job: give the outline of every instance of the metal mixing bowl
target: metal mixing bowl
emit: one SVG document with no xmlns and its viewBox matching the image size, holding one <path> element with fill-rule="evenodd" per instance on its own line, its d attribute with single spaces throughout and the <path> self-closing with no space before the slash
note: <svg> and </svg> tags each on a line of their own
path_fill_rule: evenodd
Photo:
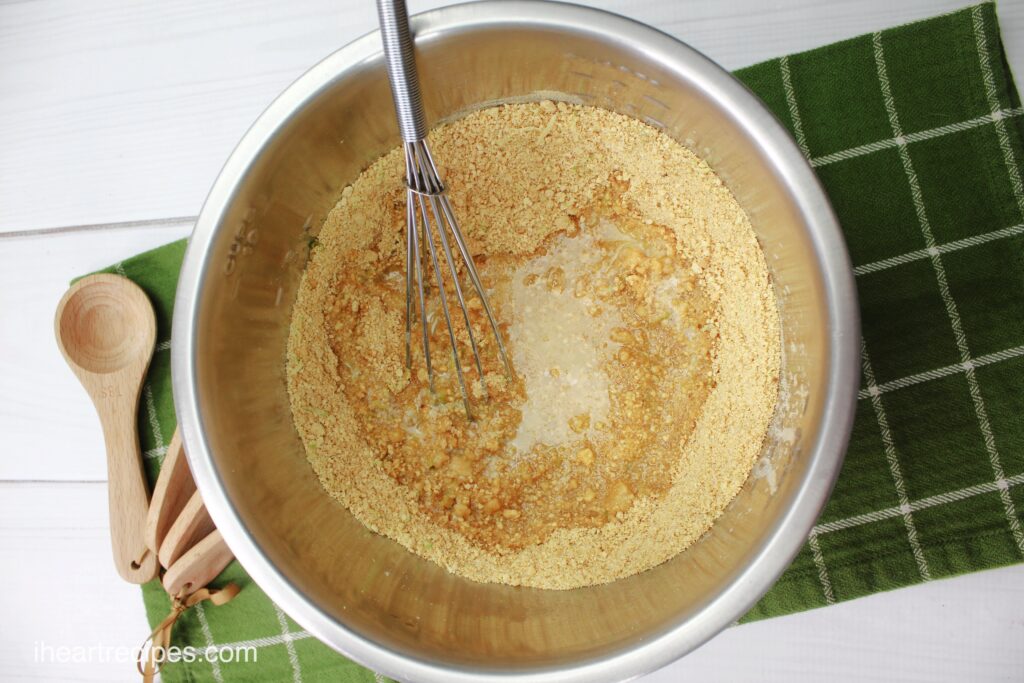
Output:
<svg viewBox="0 0 1024 683">
<path fill-rule="evenodd" d="M 272 599 L 313 635 L 350 657 L 390 676 L 418 681 L 506 680 L 513 675 L 534 681 L 599 681 L 623 679 L 658 668 L 693 649 L 741 616 L 771 585 L 802 545 L 832 487 L 848 440 L 858 382 L 858 321 L 851 266 L 835 219 L 820 185 L 788 134 L 758 100 L 726 72 L 689 47 L 649 27 L 601 11 L 547 2 L 511 1 L 468 4 L 431 11 L 413 18 L 428 118 L 437 121 L 485 103 L 518 98 L 560 97 L 604 107 L 650 122 L 706 158 L 748 212 L 767 256 L 783 318 L 784 372 L 780 405 L 762 459 L 738 496 L 705 537 L 671 561 L 644 573 L 605 585 L 563 592 L 478 584 L 453 576 L 366 529 L 324 493 L 308 463 L 291 420 L 284 375 L 285 345 L 291 309 L 311 238 L 341 192 L 368 164 L 399 142 L 378 34 L 369 34 L 326 58 L 287 89 L 252 126 L 227 162 L 204 205 L 185 257 L 175 304 L 172 350 L 174 398 L 193 474 L 211 515 L 241 563 Z"/>
</svg>

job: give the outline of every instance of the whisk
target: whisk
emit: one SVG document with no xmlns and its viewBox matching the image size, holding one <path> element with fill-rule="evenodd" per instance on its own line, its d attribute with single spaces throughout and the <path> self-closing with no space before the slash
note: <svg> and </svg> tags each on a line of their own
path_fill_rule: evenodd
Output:
<svg viewBox="0 0 1024 683">
<path fill-rule="evenodd" d="M 511 369 L 500 331 L 466 242 L 458 224 L 427 142 L 427 130 L 405 0 L 376 0 L 387 70 L 404 149 L 406 176 L 406 277 L 405 346 L 407 367 L 412 365 L 412 322 L 416 299 L 422 331 L 422 346 L 430 390 L 434 392 L 434 375 L 431 361 L 424 277 L 424 243 L 434 272 L 440 308 L 447 326 L 454 366 L 467 417 L 473 419 L 470 398 L 456 342 L 456 338 L 435 239 L 435 233 L 451 277 L 454 293 L 461 310 L 481 386 L 486 397 L 483 368 L 448 233 L 462 258 L 465 271 L 480 301 L 497 342 L 498 353 L 507 372 L 511 375 Z"/>
</svg>

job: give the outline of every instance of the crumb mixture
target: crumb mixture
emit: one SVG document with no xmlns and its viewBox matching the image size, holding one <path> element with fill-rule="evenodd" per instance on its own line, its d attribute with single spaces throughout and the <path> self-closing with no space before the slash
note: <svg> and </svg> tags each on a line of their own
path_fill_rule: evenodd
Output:
<svg viewBox="0 0 1024 683">
<path fill-rule="evenodd" d="M 483 109 L 433 130 L 429 139 L 506 343 L 515 373 L 506 374 L 478 298 L 468 297 L 470 323 L 480 350 L 482 376 L 473 363 L 468 334 L 457 306 L 452 310 L 457 349 L 470 390 L 474 421 L 466 418 L 431 263 L 427 262 L 427 319 L 435 378 L 431 392 L 414 319 L 411 371 L 405 364 L 405 197 L 401 149 L 386 154 L 347 188 L 324 224 L 300 287 L 289 336 L 287 370 L 293 417 L 310 461 L 326 490 L 372 529 L 458 574 L 475 580 L 560 589 L 606 582 L 648 569 L 676 555 L 705 532 L 741 487 L 757 457 L 774 408 L 778 389 L 780 331 L 768 270 L 746 214 L 710 168 L 685 148 L 648 125 L 602 109 L 542 101 Z M 460 270 L 464 292 L 473 289 Z M 453 296 L 451 277 L 441 282 Z"/>
</svg>

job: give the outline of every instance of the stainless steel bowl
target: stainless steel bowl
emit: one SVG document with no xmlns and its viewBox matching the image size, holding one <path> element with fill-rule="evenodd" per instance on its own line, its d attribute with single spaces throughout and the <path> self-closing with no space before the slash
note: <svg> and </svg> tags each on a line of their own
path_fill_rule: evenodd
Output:
<svg viewBox="0 0 1024 683">
<path fill-rule="evenodd" d="M 175 303 L 172 358 L 174 397 L 193 473 L 213 518 L 243 566 L 274 601 L 319 639 L 359 662 L 398 679 L 452 682 L 473 680 L 616 681 L 656 669 L 697 647 L 744 613 L 771 585 L 802 545 L 837 476 L 850 430 L 858 381 L 858 320 L 851 268 L 839 229 L 822 190 L 793 141 L 760 102 L 726 72 L 689 47 L 649 27 L 601 11 L 549 2 L 509 1 L 458 5 L 414 17 L 428 119 L 436 121 L 485 103 L 520 98 L 558 97 L 593 104 L 644 119 L 707 158 L 749 213 L 765 251 L 779 297 L 785 351 L 782 399 L 761 461 L 735 501 L 704 538 L 673 560 L 642 574 L 610 584 L 571 591 L 549 591 L 473 583 L 454 576 L 366 529 L 324 493 L 306 460 L 291 420 L 283 369 L 289 316 L 310 239 L 346 184 L 372 161 L 399 142 L 377 33 L 367 35 L 328 57 L 288 88 L 253 125 L 227 162 L 205 203 L 186 255 Z"/>
</svg>

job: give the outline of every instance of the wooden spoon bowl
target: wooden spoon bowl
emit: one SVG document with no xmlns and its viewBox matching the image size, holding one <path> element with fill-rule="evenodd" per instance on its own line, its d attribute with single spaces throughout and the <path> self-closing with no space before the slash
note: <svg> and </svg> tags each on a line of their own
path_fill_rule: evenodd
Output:
<svg viewBox="0 0 1024 683">
<path fill-rule="evenodd" d="M 141 356 L 151 354 L 155 333 L 155 323 L 151 305 L 145 294 L 136 286 L 128 287 L 124 278 L 111 275 L 99 275 L 81 280 L 69 290 L 58 311 L 57 324 L 57 336 L 67 359 L 89 374 L 100 375 L 114 373 L 138 362 Z"/>
</svg>

